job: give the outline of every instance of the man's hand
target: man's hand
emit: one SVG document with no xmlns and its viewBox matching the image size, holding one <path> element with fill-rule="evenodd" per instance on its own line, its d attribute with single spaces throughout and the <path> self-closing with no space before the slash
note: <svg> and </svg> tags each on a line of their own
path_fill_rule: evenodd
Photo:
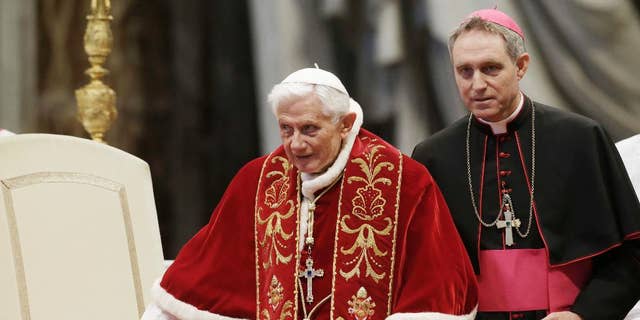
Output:
<svg viewBox="0 0 640 320">
<path fill-rule="evenodd" d="M 568 311 L 564 311 L 560 312 L 555 312 L 551 313 L 541 320 L 582 320 L 582 318 L 578 315 L 572 312 Z"/>
</svg>

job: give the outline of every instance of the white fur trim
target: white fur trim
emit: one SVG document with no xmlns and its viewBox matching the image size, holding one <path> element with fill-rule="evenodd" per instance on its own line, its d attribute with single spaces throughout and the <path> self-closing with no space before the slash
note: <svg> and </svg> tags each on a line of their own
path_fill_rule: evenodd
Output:
<svg viewBox="0 0 640 320">
<path fill-rule="evenodd" d="M 198 309 L 194 306 L 177 299 L 160 286 L 160 280 L 157 280 L 154 284 L 151 290 L 152 301 L 163 313 L 167 313 L 179 320 L 228 320 L 241 319 L 221 315 Z M 158 320 L 167 318 L 158 317 L 154 318 L 150 317 L 145 318 L 143 314 L 143 320 Z M 170 316 L 168 319 L 173 319 Z"/>
<path fill-rule="evenodd" d="M 477 311 L 477 305 L 473 311 L 468 314 L 462 315 L 453 315 L 435 312 L 409 313 L 395 313 L 386 318 L 386 320 L 471 320 L 475 318 Z"/>
<path fill-rule="evenodd" d="M 142 316 L 141 320 L 180 320 L 169 314 L 165 312 L 156 305 L 152 303 L 152 304 L 148 305 L 143 315 Z"/>
<path fill-rule="evenodd" d="M 308 209 L 308 205 L 315 197 L 315 192 L 331 184 L 342 172 L 346 165 L 354 143 L 363 122 L 363 113 L 359 104 L 354 100 L 350 98 L 349 111 L 356 113 L 356 119 L 352 127 L 345 140 L 345 142 L 335 161 L 324 173 L 316 175 L 305 173 L 301 174 L 302 183 L 301 187 L 304 198 L 301 207 L 301 216 L 299 244 L 299 251 L 302 250 L 307 229 Z"/>
</svg>

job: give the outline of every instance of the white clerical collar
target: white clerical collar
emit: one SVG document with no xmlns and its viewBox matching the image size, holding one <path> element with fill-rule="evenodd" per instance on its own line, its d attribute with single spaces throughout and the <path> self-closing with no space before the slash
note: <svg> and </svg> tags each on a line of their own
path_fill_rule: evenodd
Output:
<svg viewBox="0 0 640 320">
<path fill-rule="evenodd" d="M 496 122 L 492 122 L 484 120 L 480 118 L 476 118 L 480 122 L 490 126 L 494 135 L 503 134 L 507 132 L 507 124 L 511 122 L 512 120 L 516 118 L 522 108 L 524 101 L 524 96 L 520 91 L 520 100 L 518 105 L 516 109 L 506 118 L 502 120 Z"/>
</svg>

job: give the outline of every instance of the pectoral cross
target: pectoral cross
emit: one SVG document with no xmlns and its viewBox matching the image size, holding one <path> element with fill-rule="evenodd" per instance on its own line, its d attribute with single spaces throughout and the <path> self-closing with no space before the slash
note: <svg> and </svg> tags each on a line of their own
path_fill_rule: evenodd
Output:
<svg viewBox="0 0 640 320">
<path fill-rule="evenodd" d="M 505 204 L 504 220 L 499 220 L 496 225 L 498 229 L 505 228 L 505 244 L 508 246 L 512 246 L 514 243 L 513 238 L 513 234 L 512 227 L 520 227 L 520 219 L 513 219 L 513 214 L 510 209 L 508 204 Z"/>
<path fill-rule="evenodd" d="M 314 277 L 322 277 L 324 273 L 322 269 L 313 269 L 313 259 L 307 258 L 305 263 L 307 269 L 299 271 L 298 276 L 302 278 L 306 278 L 307 285 L 307 289 L 306 302 L 308 303 L 312 303 L 314 299 L 312 291 L 312 281 Z"/>
</svg>

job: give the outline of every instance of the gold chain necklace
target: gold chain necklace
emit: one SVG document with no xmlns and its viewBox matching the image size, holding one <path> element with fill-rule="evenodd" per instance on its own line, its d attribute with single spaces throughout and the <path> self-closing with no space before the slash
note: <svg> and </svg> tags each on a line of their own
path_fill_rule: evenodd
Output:
<svg viewBox="0 0 640 320">
<path fill-rule="evenodd" d="M 496 218 L 492 223 L 485 223 L 480 215 L 476 204 L 474 195 L 471 171 L 470 138 L 470 130 L 473 113 L 470 113 L 468 120 L 466 134 L 466 156 L 467 176 L 469 191 L 474 212 L 479 222 L 486 227 L 492 227 L 496 225 L 500 218 L 505 205 L 509 205 L 513 213 L 515 220 L 515 209 L 511 203 L 510 195 L 505 194 Z M 518 234 L 523 238 L 527 237 L 530 232 L 532 221 L 534 197 L 535 175 L 535 134 L 535 108 L 533 103 L 530 99 L 532 125 L 531 134 L 532 153 L 531 160 L 532 164 L 531 169 L 531 187 L 530 198 L 529 215 L 526 232 L 522 233 L 519 228 L 519 224 L 514 225 Z"/>
</svg>

